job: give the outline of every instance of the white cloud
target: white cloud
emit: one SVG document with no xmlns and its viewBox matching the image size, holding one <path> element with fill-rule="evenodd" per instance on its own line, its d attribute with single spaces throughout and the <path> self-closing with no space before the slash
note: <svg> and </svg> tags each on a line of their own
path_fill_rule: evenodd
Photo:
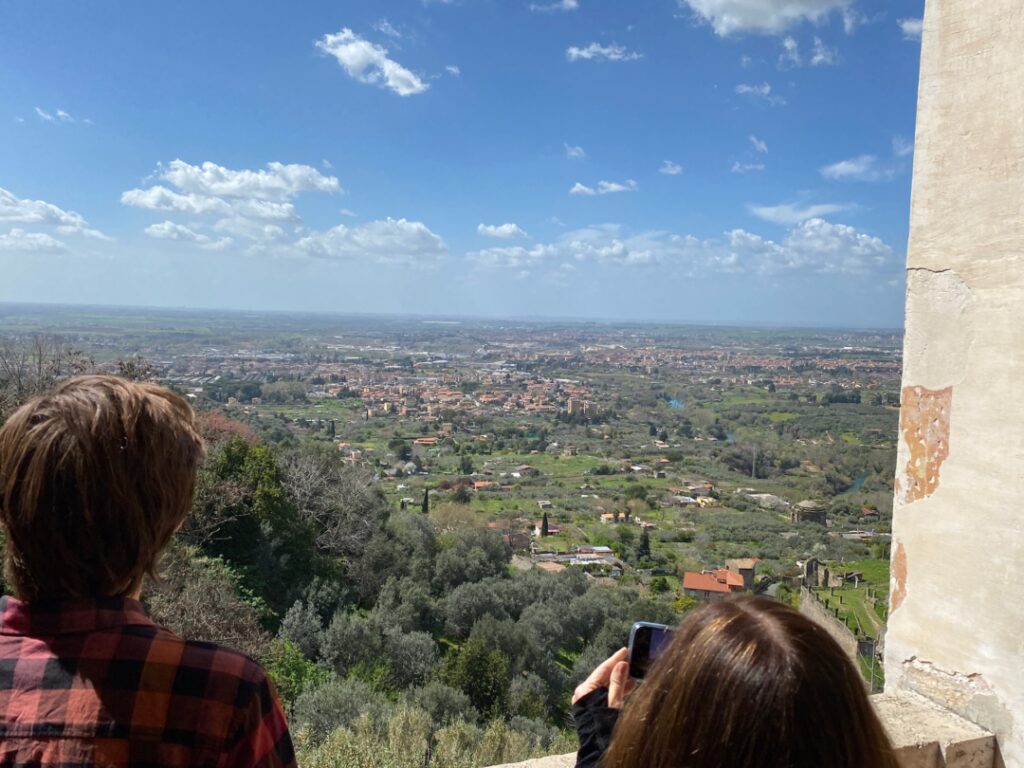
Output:
<svg viewBox="0 0 1024 768">
<path fill-rule="evenodd" d="M 316 42 L 316 48 L 333 56 L 349 76 L 359 82 L 385 88 L 401 96 L 408 96 L 425 92 L 430 87 L 420 77 L 390 58 L 386 48 L 363 39 L 346 27 L 337 33 L 328 34 Z"/>
<path fill-rule="evenodd" d="M 181 160 L 175 160 L 165 165 L 158 166 L 157 177 L 176 188 L 160 185 L 125 191 L 121 197 L 122 204 L 150 210 L 200 216 L 214 216 L 218 219 L 213 226 L 215 230 L 258 241 L 274 241 L 283 239 L 284 232 L 279 225 L 300 223 L 300 219 L 291 200 L 303 192 L 333 193 L 342 190 L 338 178 L 325 176 L 312 166 L 274 162 L 259 170 L 233 170 L 208 161 L 196 166 Z M 208 243 L 222 242 L 210 238 Z"/>
<path fill-rule="evenodd" d="M 402 39 L 403 36 L 401 32 L 390 23 L 388 19 L 382 18 L 371 26 L 378 32 L 394 39 Z"/>
<path fill-rule="evenodd" d="M 62 109 L 58 109 L 54 112 L 50 112 L 37 106 L 34 111 L 40 119 L 45 122 L 56 123 L 73 123 L 82 122 L 90 124 L 92 121 L 87 119 L 83 120 L 76 119 L 66 111 Z"/>
<path fill-rule="evenodd" d="M 682 166 L 670 160 L 665 160 L 659 169 L 659 173 L 673 176 L 682 174 L 683 170 Z"/>
<path fill-rule="evenodd" d="M 772 106 L 781 105 L 785 105 L 786 101 L 783 98 L 773 94 L 771 85 L 766 82 L 761 84 L 738 84 L 734 90 L 738 95 L 750 97 L 753 100 L 760 100 Z"/>
<path fill-rule="evenodd" d="M 711 25 L 717 35 L 724 36 L 748 32 L 766 34 L 779 34 L 798 23 L 807 20 L 817 23 L 834 11 L 844 9 L 850 4 L 850 0 L 678 0 L 679 6 L 690 8 L 698 17 Z"/>
<path fill-rule="evenodd" d="M 595 41 L 582 48 L 574 46 L 567 49 L 566 56 L 569 61 L 587 60 L 626 61 L 632 61 L 642 58 L 642 54 L 630 51 L 623 46 L 613 43 L 607 46 L 601 45 Z"/>
<path fill-rule="evenodd" d="M 64 243 L 45 233 L 27 232 L 20 228 L 12 228 L 8 233 L 0 233 L 0 252 L 29 252 L 58 251 L 67 250 Z"/>
<path fill-rule="evenodd" d="M 584 150 L 581 146 L 575 146 L 564 143 L 566 155 L 569 159 L 583 159 L 587 156 Z"/>
<path fill-rule="evenodd" d="M 832 180 L 879 181 L 892 179 L 895 174 L 895 169 L 883 165 L 875 155 L 862 155 L 861 156 L 838 162 L 821 168 L 820 172 L 823 177 Z"/>
<path fill-rule="evenodd" d="M 461 76 L 461 70 L 459 66 L 455 65 L 446 65 L 445 69 L 448 73 L 454 77 L 458 77 Z"/>
<path fill-rule="evenodd" d="M 767 154 L 769 150 L 766 142 L 750 134 L 749 139 L 754 149 L 760 153 Z"/>
<path fill-rule="evenodd" d="M 197 167 L 177 158 L 162 170 L 160 177 L 187 193 L 216 197 L 240 197 L 273 200 L 287 199 L 305 191 L 328 192 L 337 192 L 341 190 L 339 180 L 332 176 L 325 176 L 312 166 L 296 164 L 269 163 L 266 170 L 232 170 L 208 161 Z"/>
<path fill-rule="evenodd" d="M 760 172 L 765 170 L 766 166 L 762 163 L 742 163 L 736 160 L 731 167 L 731 173 L 742 174 L 753 172 Z"/>
<path fill-rule="evenodd" d="M 783 51 L 779 57 L 779 66 L 784 69 L 794 67 L 799 67 L 802 63 L 798 42 L 792 36 L 788 36 L 782 42 Z"/>
<path fill-rule="evenodd" d="M 868 19 L 851 7 L 844 7 L 842 10 L 842 15 L 844 31 L 847 35 L 851 35 L 856 31 L 857 27 L 868 22 Z"/>
<path fill-rule="evenodd" d="M 914 145 L 913 141 L 909 141 L 899 136 L 895 136 L 892 141 L 893 153 L 897 158 L 905 158 L 914 154 Z"/>
<path fill-rule="evenodd" d="M 6 189 L 0 188 L 0 222 L 40 225 L 53 227 L 63 234 L 77 234 L 94 239 L 109 240 L 110 238 L 101 232 L 90 227 L 84 217 L 74 211 L 68 211 L 50 203 L 41 200 L 21 199 Z"/>
<path fill-rule="evenodd" d="M 563 11 L 571 11 L 579 9 L 579 0 L 558 0 L 555 2 L 544 4 L 531 4 L 529 7 L 531 11 L 545 13 L 551 13 Z"/>
<path fill-rule="evenodd" d="M 325 169 L 329 170 L 334 167 L 330 160 L 324 158 L 321 162 L 322 167 Z"/>
<path fill-rule="evenodd" d="M 223 250 L 232 244 L 232 239 L 228 237 L 222 238 L 216 241 L 204 234 L 198 233 L 188 227 L 169 221 L 164 222 L 147 227 L 144 231 L 148 236 L 158 239 L 168 239 L 194 243 L 207 250 Z"/>
<path fill-rule="evenodd" d="M 358 214 L 351 210 L 347 208 L 343 208 L 339 210 L 340 214 L 347 217 L 354 218 L 358 217 Z"/>
<path fill-rule="evenodd" d="M 355 227 L 337 226 L 324 232 L 315 232 L 297 241 L 295 245 L 296 251 L 307 256 L 332 260 L 368 259 L 378 263 L 395 263 L 413 265 L 426 264 L 443 255 L 447 249 L 442 239 L 421 222 L 390 218 Z"/>
<path fill-rule="evenodd" d="M 795 204 L 780 204 L 775 206 L 750 206 L 751 213 L 757 217 L 769 222 L 784 225 L 793 225 L 850 209 L 852 206 L 848 204 L 822 204 L 802 206 Z"/>
<path fill-rule="evenodd" d="M 595 226 L 566 233 L 553 242 L 529 247 L 500 247 L 471 252 L 466 257 L 482 268 L 522 271 L 543 268 L 560 271 L 577 268 L 588 263 L 608 264 L 626 268 L 660 267 L 691 274 L 718 272 L 773 274 L 796 272 L 861 274 L 894 267 L 892 249 L 879 239 L 859 232 L 851 227 L 833 224 L 818 218 L 812 218 L 792 228 L 779 243 L 738 228 L 726 233 L 722 239 L 705 239 L 658 230 L 630 233 L 616 225 Z"/>
<path fill-rule="evenodd" d="M 516 224 L 512 223 L 506 223 L 499 225 L 488 225 L 481 223 L 477 229 L 478 233 L 484 236 L 505 239 L 526 239 L 530 237 L 523 229 Z"/>
<path fill-rule="evenodd" d="M 897 22 L 902 32 L 904 39 L 910 41 L 920 41 L 923 33 L 923 19 L 917 18 L 907 18 L 901 19 Z"/>
<path fill-rule="evenodd" d="M 597 183 L 596 188 L 589 187 L 578 182 L 570 190 L 570 195 L 581 195 L 585 196 L 602 195 L 624 192 L 637 191 L 638 185 L 635 180 L 630 179 L 623 182 L 614 182 L 601 180 Z"/>
<path fill-rule="evenodd" d="M 838 60 L 838 52 L 836 49 L 827 47 L 820 38 L 815 36 L 812 57 L 810 62 L 812 66 L 831 66 L 836 64 Z"/>
<path fill-rule="evenodd" d="M 134 189 L 126 191 L 121 195 L 121 204 L 146 209 L 164 211 L 173 211 L 195 215 L 206 214 L 229 215 L 231 210 L 227 202 L 219 198 L 213 198 L 192 194 L 184 195 L 173 191 L 163 186 L 158 185 L 145 189 Z"/>
</svg>

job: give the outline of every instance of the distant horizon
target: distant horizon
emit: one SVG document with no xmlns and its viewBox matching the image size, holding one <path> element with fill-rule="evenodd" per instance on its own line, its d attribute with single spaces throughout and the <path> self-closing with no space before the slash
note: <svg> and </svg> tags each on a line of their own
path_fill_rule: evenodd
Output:
<svg viewBox="0 0 1024 768">
<path fill-rule="evenodd" d="M 649 326 L 720 329 L 806 331 L 845 331 L 855 333 L 881 333 L 901 335 L 905 332 L 902 327 L 876 326 L 821 325 L 780 324 L 752 321 L 735 323 L 694 320 L 670 320 L 623 318 L 572 317 L 566 316 L 530 317 L 445 314 L 425 314 L 394 312 L 354 312 L 319 310 L 226 308 L 160 305 L 107 304 L 48 302 L 22 302 L 0 301 L 0 328 L 4 323 L 4 308 L 23 308 L 77 310 L 110 310 L 134 314 L 143 314 L 151 311 L 201 315 L 205 313 L 235 315 L 256 315 L 328 318 L 387 319 L 453 325 L 473 322 L 531 324 L 597 325 L 614 327 Z"/>
</svg>

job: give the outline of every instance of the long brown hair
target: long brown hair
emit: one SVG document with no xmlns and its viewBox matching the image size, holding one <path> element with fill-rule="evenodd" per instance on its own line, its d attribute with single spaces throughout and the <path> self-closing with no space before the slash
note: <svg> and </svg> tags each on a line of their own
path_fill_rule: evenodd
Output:
<svg viewBox="0 0 1024 768">
<path fill-rule="evenodd" d="M 203 445 L 193 426 L 193 412 L 187 403 L 172 391 L 150 384 L 140 384 L 109 376 L 83 376 L 66 381 L 52 394 L 34 399 L 17 410 L 0 429 L 0 517 L 6 532 L 6 573 L 19 597 L 29 601 L 50 598 L 127 596 L 132 593 L 147 572 L 152 573 L 159 555 L 189 511 Z"/>
<path fill-rule="evenodd" d="M 864 682 L 849 658 L 823 628 L 789 607 L 764 598 L 741 598 L 710 604 L 687 617 L 645 681 L 628 700 L 601 765 L 605 768 L 897 768 L 892 746 L 867 697 Z"/>
</svg>

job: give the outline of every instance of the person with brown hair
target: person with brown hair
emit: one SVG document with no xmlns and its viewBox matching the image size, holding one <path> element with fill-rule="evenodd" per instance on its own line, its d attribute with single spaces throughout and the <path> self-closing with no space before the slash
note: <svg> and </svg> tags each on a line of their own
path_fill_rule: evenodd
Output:
<svg viewBox="0 0 1024 768">
<path fill-rule="evenodd" d="M 241 654 L 209 643 L 184 640 L 148 619 L 139 600 L 144 576 L 154 574 L 160 554 L 189 513 L 203 447 L 188 403 L 167 389 L 108 376 L 85 376 L 66 381 L 53 393 L 27 402 L 0 427 L 0 518 L 5 534 L 5 574 L 16 595 L 0 598 L 0 765 L 63 766 L 294 766 L 295 760 L 285 718 L 273 688 L 262 667 Z"/>
<path fill-rule="evenodd" d="M 795 610 L 766 598 L 736 598 L 706 605 L 687 616 L 646 678 L 624 703 L 633 686 L 624 648 L 598 667 L 574 692 L 573 713 L 580 739 L 577 768 L 785 768 L 898 768 L 892 746 L 868 699 L 863 680 L 852 662 L 824 629 Z"/>
</svg>

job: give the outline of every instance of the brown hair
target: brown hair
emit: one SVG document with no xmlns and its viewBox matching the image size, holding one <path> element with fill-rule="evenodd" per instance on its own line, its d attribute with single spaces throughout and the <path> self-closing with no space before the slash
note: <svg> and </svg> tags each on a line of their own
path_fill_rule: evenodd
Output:
<svg viewBox="0 0 1024 768">
<path fill-rule="evenodd" d="M 159 555 L 189 511 L 203 445 L 193 426 L 193 410 L 175 393 L 155 385 L 135 383 L 111 376 L 84 376 L 68 380 L 51 395 L 41 396 L 20 407 L 0 429 L 0 518 L 6 530 L 6 574 L 19 597 L 25 600 L 131 595 L 146 573 L 153 573 Z"/>
<path fill-rule="evenodd" d="M 610 768 L 897 768 L 891 744 L 866 695 L 865 685 L 856 668 L 825 630 L 793 609 L 763 598 L 740 598 L 711 604 L 687 616 L 647 679 L 628 700 L 601 766 Z"/>
</svg>

